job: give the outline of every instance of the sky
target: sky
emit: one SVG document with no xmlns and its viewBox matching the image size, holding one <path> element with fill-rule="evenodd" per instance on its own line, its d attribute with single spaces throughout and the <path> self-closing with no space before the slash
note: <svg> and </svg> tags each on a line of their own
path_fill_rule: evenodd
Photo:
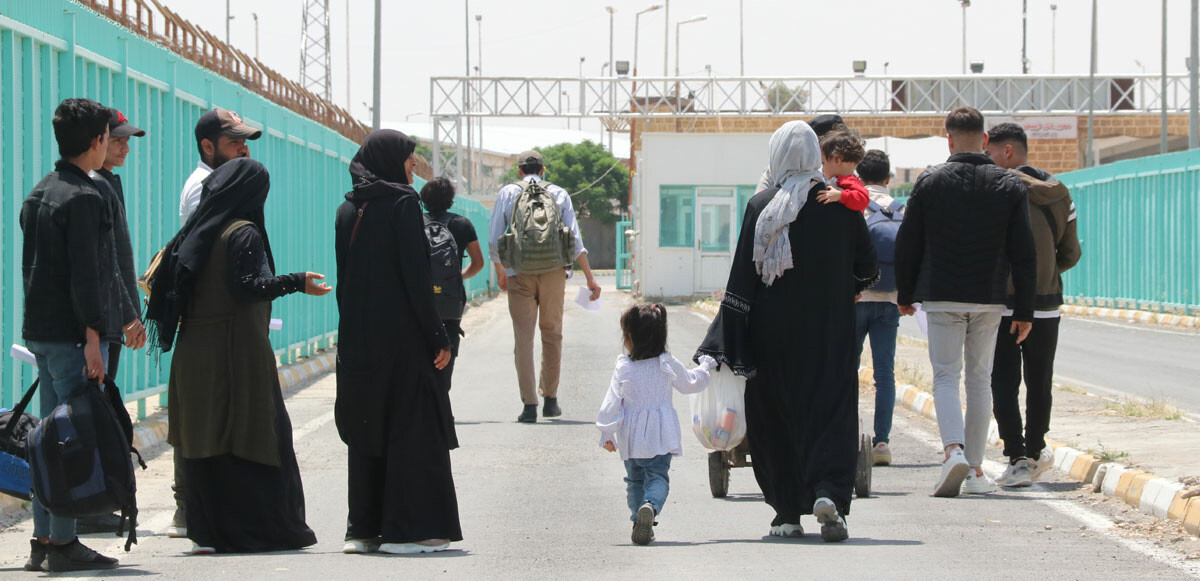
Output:
<svg viewBox="0 0 1200 581">
<path fill-rule="evenodd" d="M 382 105 L 383 121 L 428 121 L 431 76 L 461 76 L 466 72 L 464 3 L 469 2 L 471 67 L 478 65 L 476 13 L 482 16 L 482 67 L 484 76 L 579 76 L 581 56 L 585 76 L 599 76 L 609 52 L 609 19 L 605 6 L 614 6 L 614 60 L 634 60 L 634 13 L 662 0 L 383 0 Z M 962 62 L 962 9 L 959 0 L 744 0 L 744 55 L 746 76 L 851 75 L 852 60 L 868 60 L 867 75 L 882 74 L 885 61 L 891 75 L 959 74 Z M 1161 69 L 1161 2 L 1157 0 L 1106 0 L 1100 1 L 1098 74 L 1158 74 Z M 329 0 L 334 102 L 346 106 L 349 76 L 351 112 L 369 124 L 371 92 L 374 0 Z M 739 0 L 675 0 L 669 3 L 671 23 L 704 14 L 708 20 L 682 26 L 680 74 L 702 77 L 708 64 L 716 76 L 739 75 Z M 299 78 L 302 8 L 303 0 L 231 0 L 230 41 L 252 55 L 255 44 L 253 12 L 259 16 L 260 60 L 290 78 Z M 1091 3 L 1083 0 L 1028 0 L 1028 52 L 1032 75 L 1052 72 L 1052 3 L 1057 4 L 1057 73 L 1084 75 L 1088 73 Z M 1021 0 L 974 0 L 966 11 L 968 60 L 985 62 L 985 74 L 1019 74 L 1021 70 Z M 638 69 L 642 75 L 663 75 L 664 9 L 642 15 Z M 1168 0 L 1168 74 L 1184 74 L 1188 49 L 1189 1 Z M 160 0 L 164 5 L 220 37 L 224 36 L 225 4 L 217 0 Z M 563 122 L 519 120 L 487 120 L 488 124 L 563 126 Z M 670 68 L 674 69 L 675 25 L 671 25 Z M 347 49 L 347 7 L 350 42 Z"/>
</svg>

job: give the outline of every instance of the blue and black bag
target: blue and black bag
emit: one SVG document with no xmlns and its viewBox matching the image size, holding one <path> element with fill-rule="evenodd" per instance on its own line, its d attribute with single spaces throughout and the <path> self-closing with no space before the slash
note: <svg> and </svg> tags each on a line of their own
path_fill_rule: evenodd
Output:
<svg viewBox="0 0 1200 581">
<path fill-rule="evenodd" d="M 43 506 L 57 516 L 78 518 L 103 515 L 119 511 L 122 517 L 118 535 L 123 534 L 125 527 L 129 527 L 126 551 L 136 542 L 136 482 L 132 457 L 138 452 L 132 447 L 132 423 L 116 385 L 109 380 L 102 387 L 94 382 L 85 383 L 57 407 L 29 434 L 27 446 L 32 477 L 33 491 Z M 139 462 L 145 467 L 138 453 Z"/>
<path fill-rule="evenodd" d="M 880 273 L 880 278 L 878 282 L 871 290 L 882 292 L 895 292 L 898 288 L 896 280 L 895 267 L 895 254 L 896 238 L 904 217 L 905 205 L 899 201 L 895 201 L 885 208 L 881 206 L 875 201 L 871 201 L 868 207 L 873 213 L 865 220 L 873 243 L 875 247 Z"/>
<path fill-rule="evenodd" d="M 32 488 L 26 443 L 27 435 L 40 423 L 37 418 L 25 412 L 38 386 L 37 379 L 32 385 L 14 409 L 0 411 L 0 492 L 29 501 Z"/>
</svg>

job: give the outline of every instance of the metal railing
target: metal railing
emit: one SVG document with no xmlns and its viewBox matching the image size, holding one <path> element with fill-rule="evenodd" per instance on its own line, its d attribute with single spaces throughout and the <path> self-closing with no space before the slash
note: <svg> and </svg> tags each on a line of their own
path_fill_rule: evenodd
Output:
<svg viewBox="0 0 1200 581">
<path fill-rule="evenodd" d="M 944 77 L 851 77 L 677 78 L 673 77 L 603 78 L 433 77 L 430 88 L 430 112 L 435 117 L 587 117 L 615 119 L 671 117 L 738 116 L 805 116 L 829 112 L 845 114 L 944 114 L 960 106 L 972 106 L 990 114 L 1084 114 L 1090 109 L 1088 76 L 1003 76 L 957 75 Z M 1185 112 L 1190 94 L 1187 76 L 1168 76 L 1167 91 L 1162 91 L 1160 77 L 1151 75 L 1097 76 L 1093 100 L 1098 113 L 1159 112 L 1164 104 L 1170 112 Z"/>
<path fill-rule="evenodd" d="M 1063 174 L 1057 177 L 1070 188 L 1078 213 L 1078 230 L 1083 252 L 1079 265 L 1064 274 L 1064 295 L 1081 302 L 1155 311 L 1177 311 L 1193 315 L 1200 306 L 1200 206 L 1196 202 L 1196 193 L 1200 191 L 1200 149 L 1125 161 Z"/>
<path fill-rule="evenodd" d="M 22 201 L 58 157 L 50 119 L 56 106 L 65 97 L 88 97 L 120 109 L 148 135 L 133 139 L 125 167 L 115 170 L 123 179 L 136 264 L 142 266 L 177 232 L 179 192 L 198 162 L 193 127 L 200 115 L 215 106 L 238 110 L 245 122 L 264 131 L 261 140 L 250 142 L 251 155 L 271 170 L 272 192 L 266 207 L 267 222 L 280 272 L 315 271 L 326 273 L 336 285 L 332 218 L 350 184 L 347 167 L 358 145 L 332 129 L 268 99 L 255 88 L 224 77 L 68 0 L 0 0 L 0 236 L 3 240 L 0 269 L 0 345 L 20 344 L 23 313 L 22 262 L 23 239 L 18 219 Z M 284 320 L 283 329 L 271 333 L 273 345 L 285 362 L 329 345 L 335 338 L 338 311 L 333 297 L 290 296 L 275 302 L 273 315 Z M 139 401 L 139 411 L 145 414 L 145 398 L 164 392 L 170 369 L 169 353 L 158 365 L 143 353 L 126 352 L 118 379 L 127 401 Z M 34 377 L 33 367 L 8 360 L 0 366 L 0 407 L 10 406 Z"/>
</svg>

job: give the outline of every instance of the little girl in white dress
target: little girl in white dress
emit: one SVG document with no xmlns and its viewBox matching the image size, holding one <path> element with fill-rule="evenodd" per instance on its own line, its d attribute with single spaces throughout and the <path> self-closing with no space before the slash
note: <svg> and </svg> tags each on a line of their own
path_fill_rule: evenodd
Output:
<svg viewBox="0 0 1200 581">
<path fill-rule="evenodd" d="M 644 546 L 654 539 L 653 528 L 656 516 L 662 511 L 669 489 L 669 469 L 672 456 L 682 455 L 678 416 L 672 404 L 672 388 L 686 394 L 700 392 L 709 384 L 711 370 L 717 366 L 712 358 L 703 356 L 699 367 L 690 371 L 666 350 L 667 328 L 667 311 L 661 304 L 641 304 L 630 308 L 620 317 L 626 353 L 618 357 L 610 386 L 595 423 L 601 432 L 600 445 L 610 452 L 619 452 L 626 468 L 627 500 L 633 523 L 632 542 Z"/>
</svg>

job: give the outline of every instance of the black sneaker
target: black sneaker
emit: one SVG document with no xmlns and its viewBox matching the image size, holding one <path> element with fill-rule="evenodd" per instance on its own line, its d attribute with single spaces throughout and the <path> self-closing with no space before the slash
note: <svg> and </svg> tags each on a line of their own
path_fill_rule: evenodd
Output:
<svg viewBox="0 0 1200 581">
<path fill-rule="evenodd" d="M 51 545 L 47 557 L 48 571 L 53 572 L 62 572 L 105 569 L 113 569 L 117 567 L 118 560 L 104 556 L 85 546 L 77 538 L 66 545 Z"/>
<path fill-rule="evenodd" d="M 653 527 L 656 514 L 652 505 L 648 502 L 641 504 L 636 514 L 631 537 L 632 542 L 639 545 L 647 545 L 654 540 L 654 536 Z"/>
<path fill-rule="evenodd" d="M 544 398 L 544 403 L 542 415 L 547 418 L 552 418 L 561 416 L 562 412 L 557 402 L 557 398 L 546 397 L 548 398 Z"/>
<path fill-rule="evenodd" d="M 517 418 L 517 422 L 526 423 L 535 423 L 537 420 L 537 404 L 525 405 L 523 411 Z"/>
<path fill-rule="evenodd" d="M 107 533 L 115 533 L 119 530 L 121 523 L 121 517 L 117 514 L 109 514 L 91 517 L 86 517 L 77 519 L 76 530 L 78 534 Z"/>
<path fill-rule="evenodd" d="M 44 564 L 47 554 L 47 546 L 36 539 L 30 539 L 31 549 L 30 556 L 24 566 L 24 571 L 37 572 L 45 571 Z"/>
</svg>

